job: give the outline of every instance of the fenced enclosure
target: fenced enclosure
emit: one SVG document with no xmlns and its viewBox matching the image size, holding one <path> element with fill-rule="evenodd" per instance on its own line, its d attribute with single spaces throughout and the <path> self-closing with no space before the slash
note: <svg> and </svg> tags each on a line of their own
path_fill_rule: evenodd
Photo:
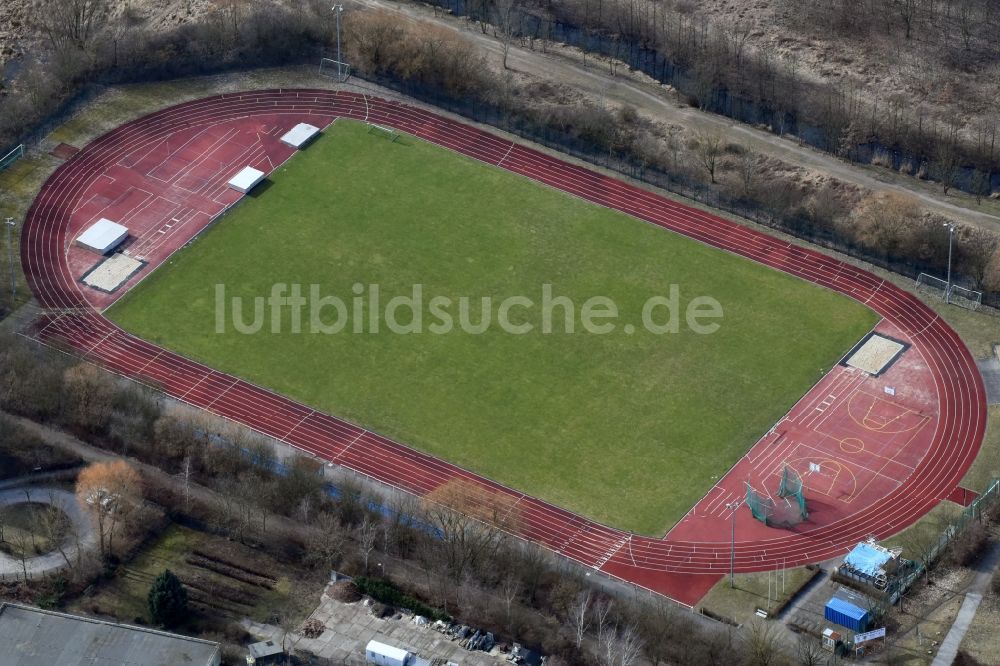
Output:
<svg viewBox="0 0 1000 666">
<path fill-rule="evenodd" d="M 775 527 L 792 528 L 808 518 L 808 512 L 801 478 L 797 472 L 788 465 L 784 465 L 776 495 L 776 498 L 769 495 L 765 489 L 763 493 L 759 492 L 747 481 L 746 486 L 746 496 L 745 501 L 754 519 L 758 520 L 769 526 Z"/>
<path fill-rule="evenodd" d="M 942 532 L 936 541 L 921 556 L 921 560 L 916 562 L 912 572 L 904 576 L 891 580 L 886 588 L 885 599 L 890 603 L 894 603 L 931 567 L 936 563 L 955 539 L 961 536 L 972 522 L 981 520 L 984 513 L 994 505 L 1000 497 L 1000 479 L 993 479 L 982 493 L 971 502 Z"/>
</svg>

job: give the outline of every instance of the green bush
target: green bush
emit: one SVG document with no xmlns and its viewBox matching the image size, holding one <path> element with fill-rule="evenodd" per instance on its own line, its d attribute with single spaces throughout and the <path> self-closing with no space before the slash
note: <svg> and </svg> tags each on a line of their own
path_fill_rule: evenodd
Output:
<svg viewBox="0 0 1000 666">
<path fill-rule="evenodd" d="M 443 612 L 427 605 L 415 598 L 405 594 L 390 582 L 383 579 L 357 577 L 352 580 L 361 593 L 367 595 L 384 604 L 407 609 L 416 614 L 435 620 L 451 620 L 450 616 Z"/>
</svg>

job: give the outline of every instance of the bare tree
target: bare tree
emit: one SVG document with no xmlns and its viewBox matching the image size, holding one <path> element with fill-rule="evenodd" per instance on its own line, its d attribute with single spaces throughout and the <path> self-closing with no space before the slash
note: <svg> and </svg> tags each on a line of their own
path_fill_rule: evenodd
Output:
<svg viewBox="0 0 1000 666">
<path fill-rule="evenodd" d="M 298 519 L 305 524 L 309 524 L 313 508 L 313 500 L 312 496 L 305 496 L 300 501 L 295 510 L 295 514 Z"/>
<path fill-rule="evenodd" d="M 911 39 L 912 29 L 917 16 L 922 7 L 922 0 L 890 0 L 890 4 L 894 8 L 900 19 L 903 25 L 905 34 L 905 39 Z"/>
<path fill-rule="evenodd" d="M 597 640 L 598 644 L 598 656 L 601 666 L 616 666 L 618 652 L 617 635 L 617 626 L 614 624 L 610 624 L 598 632 Z"/>
<path fill-rule="evenodd" d="M 741 17 L 733 17 L 723 26 L 723 33 L 737 72 L 737 79 L 741 81 L 743 76 L 744 54 L 746 44 L 753 30 L 753 23 Z"/>
<path fill-rule="evenodd" d="M 379 73 L 388 69 L 396 63 L 398 56 L 397 46 L 403 39 L 405 32 L 404 26 L 391 14 L 383 9 L 371 12 L 350 12 L 345 17 L 345 29 L 353 38 L 348 42 L 351 61 Z"/>
<path fill-rule="evenodd" d="M 977 289 L 982 289 L 986 285 L 989 274 L 991 261 L 1000 244 L 997 238 L 988 233 L 984 233 L 977 229 L 962 229 L 960 240 L 958 247 L 960 260 L 966 272 L 972 279 Z"/>
<path fill-rule="evenodd" d="M 441 535 L 440 544 L 445 556 L 445 564 L 455 582 L 461 582 L 466 573 L 486 564 L 506 541 L 506 533 L 519 531 L 520 519 L 517 498 L 505 493 L 491 490 L 474 482 L 458 478 L 448 481 L 424 496 L 423 504 L 424 519 Z"/>
<path fill-rule="evenodd" d="M 751 147 L 745 147 L 743 151 L 739 155 L 737 159 L 738 172 L 742 183 L 744 196 L 750 197 L 755 188 L 758 176 L 760 166 L 759 164 L 761 156 L 757 150 Z"/>
<path fill-rule="evenodd" d="M 580 648 L 587 631 L 590 626 L 590 608 L 592 596 L 592 590 L 588 589 L 579 594 L 576 602 L 572 608 L 569 618 L 569 623 L 573 633 L 575 647 Z"/>
<path fill-rule="evenodd" d="M 977 205 L 981 205 L 984 197 L 989 194 L 990 186 L 990 172 L 986 169 L 975 168 L 972 173 L 970 184 L 971 191 L 975 198 Z"/>
<path fill-rule="evenodd" d="M 602 598 L 594 604 L 593 613 L 597 636 L 599 657 L 604 666 L 614 666 L 617 649 L 616 641 L 617 635 L 617 624 L 613 620 L 611 612 L 614 604 L 610 599 Z"/>
<path fill-rule="evenodd" d="M 781 655 L 778 639 L 774 626 L 762 621 L 753 621 L 743 634 L 744 646 L 743 651 L 748 663 L 752 666 L 769 666 L 780 661 Z"/>
<path fill-rule="evenodd" d="M 186 512 L 190 510 L 191 476 L 191 459 L 189 455 L 184 458 L 180 474 L 182 489 L 182 493 L 184 504 L 184 508 Z"/>
<path fill-rule="evenodd" d="M 715 175 L 719 159 L 723 151 L 723 144 L 721 134 L 716 131 L 706 131 L 697 133 L 691 147 L 694 151 L 699 163 L 709 176 L 712 184 L 716 183 Z"/>
<path fill-rule="evenodd" d="M 513 631 L 513 610 L 516 602 L 521 592 L 522 586 L 521 582 L 514 573 L 510 573 L 502 580 L 500 588 L 501 597 L 504 603 L 505 609 L 505 614 L 508 631 Z"/>
<path fill-rule="evenodd" d="M 88 49 L 96 35 L 109 18 L 110 5 L 108 0 L 43 0 L 33 14 L 40 30 L 47 38 L 57 51 L 72 46 L 81 49 Z"/>
<path fill-rule="evenodd" d="M 337 565 L 344 553 L 346 538 L 345 530 L 336 518 L 326 513 L 320 513 L 316 518 L 316 525 L 310 529 L 307 541 L 306 555 L 305 559 L 307 564 L 311 566 L 320 566 L 332 569 Z"/>
<path fill-rule="evenodd" d="M 960 124 L 958 118 L 952 118 L 948 123 L 945 129 L 945 135 L 938 140 L 933 159 L 930 161 L 931 175 L 941 182 L 943 193 L 947 194 L 954 185 L 959 173 L 960 162 L 959 145 L 959 134 Z"/>
<path fill-rule="evenodd" d="M 495 5 L 495 18 L 496 24 L 500 31 L 500 36 L 503 48 L 503 57 L 502 62 L 504 70 L 508 69 L 508 56 L 513 36 L 517 31 L 517 27 L 516 23 L 520 16 L 519 7 L 520 0 L 496 0 Z"/>
<path fill-rule="evenodd" d="M 68 558 L 67 547 L 75 530 L 64 512 L 58 508 L 55 493 L 50 493 L 47 505 L 40 517 L 39 526 L 42 535 L 48 541 L 49 545 L 58 551 L 63 558 L 68 569 L 72 572 L 75 564 Z M 77 564 L 81 556 L 77 551 Z"/>
<path fill-rule="evenodd" d="M 810 636 L 800 635 L 797 641 L 795 655 L 797 662 L 800 666 L 819 666 L 826 663 L 828 655 L 817 641 Z"/>
<path fill-rule="evenodd" d="M 358 539 L 363 557 L 365 574 L 367 575 L 369 570 L 369 562 L 371 553 L 375 549 L 380 528 L 378 521 L 372 520 L 366 516 L 358 528 Z"/>
<path fill-rule="evenodd" d="M 32 535 L 24 530 L 13 530 L 8 542 L 12 545 L 14 554 L 20 561 L 22 568 L 24 580 L 28 580 L 27 558 L 29 560 L 29 553 L 31 546 Z"/>
<path fill-rule="evenodd" d="M 248 538 L 254 530 L 254 512 L 256 508 L 256 476 L 252 474 L 243 474 L 239 478 L 231 477 L 225 477 L 218 482 L 217 489 L 218 493 L 217 512 L 218 526 L 242 543 L 247 543 Z"/>
<path fill-rule="evenodd" d="M 88 363 L 81 363 L 66 370 L 64 375 L 65 402 L 64 407 L 67 418 L 75 425 L 95 433 L 104 428 L 110 420 L 113 410 L 115 394 L 115 388 L 109 376 L 103 371 Z"/>
<path fill-rule="evenodd" d="M 643 651 L 644 643 L 638 630 L 633 624 L 627 624 L 624 629 L 620 633 L 617 639 L 618 664 L 621 666 L 633 666 L 638 663 Z"/>
</svg>

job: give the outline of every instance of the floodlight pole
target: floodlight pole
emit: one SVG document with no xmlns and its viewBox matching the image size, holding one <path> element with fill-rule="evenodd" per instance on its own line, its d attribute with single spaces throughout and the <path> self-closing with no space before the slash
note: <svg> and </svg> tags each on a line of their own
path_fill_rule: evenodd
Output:
<svg viewBox="0 0 1000 666">
<path fill-rule="evenodd" d="M 735 588 L 735 577 L 734 573 L 735 565 L 735 517 L 737 509 L 742 505 L 742 501 L 737 501 L 735 502 L 727 503 L 725 507 L 731 511 L 731 546 L 730 579 L 730 587 Z"/>
<path fill-rule="evenodd" d="M 337 48 L 337 63 L 338 81 L 342 81 L 344 77 L 342 71 L 341 42 L 341 15 L 343 11 L 343 4 L 338 4 L 333 6 L 332 10 L 335 12 L 336 16 Z"/>
<path fill-rule="evenodd" d="M 13 307 L 16 296 L 16 279 L 13 258 L 13 250 L 11 233 L 16 224 L 15 219 L 8 216 L 5 220 L 8 255 L 8 260 L 10 275 L 11 299 L 11 307 Z"/>
<path fill-rule="evenodd" d="M 950 299 L 952 284 L 952 266 L 953 244 L 953 240 L 955 229 L 955 225 L 951 223 L 944 223 L 944 226 L 948 228 L 949 232 L 949 248 L 947 274 L 946 299 L 946 303 L 950 303 Z"/>
</svg>

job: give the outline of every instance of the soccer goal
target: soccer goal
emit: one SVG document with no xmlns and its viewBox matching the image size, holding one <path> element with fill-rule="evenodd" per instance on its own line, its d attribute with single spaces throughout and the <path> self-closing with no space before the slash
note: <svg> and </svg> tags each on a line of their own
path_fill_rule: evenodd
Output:
<svg viewBox="0 0 1000 666">
<path fill-rule="evenodd" d="M 367 123 L 368 131 L 369 134 L 374 134 L 377 136 L 381 136 L 390 140 L 390 142 L 395 142 L 400 136 L 396 130 L 372 123 Z"/>
<path fill-rule="evenodd" d="M 918 290 L 933 294 L 951 304 L 961 307 L 974 310 L 980 307 L 983 293 L 953 284 L 949 287 L 947 281 L 932 275 L 924 273 L 919 273 L 916 283 Z"/>
<path fill-rule="evenodd" d="M 982 292 L 968 289 L 957 285 L 952 285 L 949 303 L 970 309 L 975 310 L 981 306 L 982 300 Z"/>
<path fill-rule="evenodd" d="M 0 156 L 0 170 L 5 169 L 24 156 L 24 147 L 22 143 L 1 158 Z"/>
<path fill-rule="evenodd" d="M 937 295 L 942 299 L 946 299 L 948 290 L 948 284 L 946 280 L 937 277 L 926 273 L 920 273 L 916 281 L 916 287 L 920 290 Z"/>
<path fill-rule="evenodd" d="M 350 64 L 329 58 L 321 58 L 319 69 L 320 76 L 333 79 L 342 83 L 347 81 L 350 76 Z"/>
</svg>

